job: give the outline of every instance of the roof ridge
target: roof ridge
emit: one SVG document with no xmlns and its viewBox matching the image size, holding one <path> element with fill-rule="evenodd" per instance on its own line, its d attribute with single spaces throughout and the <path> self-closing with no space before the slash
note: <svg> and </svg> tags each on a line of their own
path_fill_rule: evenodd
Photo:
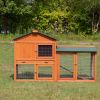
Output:
<svg viewBox="0 0 100 100">
<path fill-rule="evenodd" d="M 47 35 L 37 31 L 32 31 L 31 33 L 25 34 L 16 38 L 13 39 L 13 41 L 15 41 L 25 36 L 32 34 L 38 34 L 43 35 L 43 36 L 53 40 L 56 41 L 56 39 Z"/>
</svg>

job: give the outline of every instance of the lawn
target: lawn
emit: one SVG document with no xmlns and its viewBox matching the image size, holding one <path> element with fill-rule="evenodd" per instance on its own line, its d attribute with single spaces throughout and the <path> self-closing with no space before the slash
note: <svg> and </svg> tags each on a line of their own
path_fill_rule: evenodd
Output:
<svg viewBox="0 0 100 100">
<path fill-rule="evenodd" d="M 90 83 L 80 82 L 81 83 L 77 82 L 15 82 L 12 77 L 13 73 L 13 43 L 9 43 L 5 42 L 7 43 L 0 43 L 0 100 L 100 100 L 100 67 L 99 59 L 100 61 L 100 47 L 99 45 L 95 45 L 97 48 L 98 53 L 97 60 L 97 81 L 95 82 L 88 82 Z"/>
</svg>

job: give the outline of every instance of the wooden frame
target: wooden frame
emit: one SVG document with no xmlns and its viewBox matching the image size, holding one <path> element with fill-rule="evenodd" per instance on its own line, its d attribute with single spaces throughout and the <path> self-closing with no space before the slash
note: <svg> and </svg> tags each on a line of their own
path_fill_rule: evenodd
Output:
<svg viewBox="0 0 100 100">
<path fill-rule="evenodd" d="M 70 78 L 68 77 L 64 78 L 60 78 L 60 66 L 58 66 L 58 80 L 74 80 L 75 70 L 74 61 L 75 63 L 74 59 L 75 61 L 74 57 L 74 53 L 67 53 L 67 55 L 69 55 L 73 56 L 73 60 L 72 64 L 73 62 L 72 71 L 72 77 Z M 66 55 L 66 54 L 65 53 L 65 55 Z"/>
<path fill-rule="evenodd" d="M 73 63 L 74 67 L 73 65 L 73 78 L 59 78 L 59 72 L 60 74 L 59 69 L 59 64 L 60 66 L 59 57 L 60 57 L 59 54 L 57 54 L 55 62 L 56 61 L 57 61 L 55 65 L 55 63 L 52 63 L 52 61 L 48 64 L 43 63 L 45 62 L 41 63 L 41 60 L 39 63 L 38 61 L 34 62 L 35 63 L 34 66 L 34 80 L 30 79 L 29 80 L 27 79 L 22 79 L 24 80 L 18 79 L 16 79 L 16 67 L 14 67 L 14 80 L 21 82 L 21 81 L 25 82 L 24 81 L 32 82 L 30 81 L 55 81 L 64 82 L 62 81 L 71 82 L 95 82 L 96 80 L 96 53 L 91 53 L 91 57 L 92 67 L 93 71 L 92 69 L 92 76 L 95 77 L 91 80 L 81 80 L 77 79 L 77 73 L 78 69 L 77 71 L 78 65 L 78 54 L 76 53 L 71 54 L 73 55 L 74 62 Z M 52 66 L 52 78 L 38 78 L 38 66 L 42 66 L 40 67 L 45 66 Z M 15 64 L 15 66 L 18 64 L 24 64 L 22 63 L 19 63 Z M 33 63 L 29 63 L 32 64 L 33 64 Z"/>
<path fill-rule="evenodd" d="M 41 34 L 37 32 L 34 35 L 34 31 L 33 33 L 31 33 L 27 35 L 21 37 L 14 40 L 14 80 L 20 82 L 24 82 L 41 81 L 55 81 L 64 82 L 62 81 L 69 82 L 95 82 L 96 80 L 96 54 L 97 56 L 96 52 L 87 52 L 91 54 L 91 67 L 92 65 L 91 70 L 92 70 L 91 72 L 92 74 L 90 75 L 94 78 L 90 80 L 80 80 L 76 77 L 78 77 L 78 54 L 79 52 L 72 51 L 70 52 L 57 52 L 56 49 L 56 40 L 52 38 L 47 37 L 49 36 L 41 35 Z M 60 78 L 60 55 L 61 53 L 71 55 L 73 56 L 73 77 L 71 78 Z M 34 66 L 34 80 L 32 79 L 16 79 L 16 66 L 19 64 L 33 64 Z M 38 54 L 38 45 L 52 45 L 52 57 L 39 57 Z M 52 76 L 51 78 L 47 77 L 49 78 L 44 77 L 42 78 L 38 77 L 38 72 L 39 66 L 43 67 L 44 66 L 51 66 L 52 70 Z M 21 55 L 22 58 L 19 58 L 21 57 L 17 55 Z M 25 45 L 26 44 L 28 45 Z"/>
<path fill-rule="evenodd" d="M 61 82 L 59 81 L 64 82 L 62 81 L 71 82 L 95 82 L 96 80 L 96 53 L 90 53 L 91 55 L 91 61 L 92 67 L 91 65 L 92 70 L 91 68 L 93 80 L 92 78 L 91 80 L 87 79 L 81 80 L 77 78 L 78 76 L 78 53 L 76 52 L 72 52 L 74 53 L 70 53 L 68 54 L 72 54 L 74 59 L 73 66 L 73 78 L 60 78 L 60 74 L 59 70 L 60 72 L 59 65 L 60 67 L 60 62 L 56 62 L 58 63 L 57 75 L 58 73 L 57 77 L 57 81 L 58 81 Z M 58 59 L 60 58 L 60 54 L 57 54 L 57 60 L 61 61 Z M 64 53 L 67 54 L 69 53 Z"/>
<path fill-rule="evenodd" d="M 48 64 L 44 65 L 45 64 L 41 65 L 38 64 L 37 67 L 37 80 L 54 80 L 54 71 L 53 73 L 54 69 L 53 70 L 54 66 L 55 65 L 49 65 L 51 64 L 46 65 Z M 38 76 L 39 72 L 39 67 L 41 67 L 41 68 L 45 66 L 47 67 L 51 67 L 51 71 L 52 77 L 51 78 L 49 77 L 40 77 Z"/>
<path fill-rule="evenodd" d="M 36 59 L 54 59 L 55 58 L 55 54 L 54 50 L 55 52 L 55 47 L 54 43 L 43 43 L 45 44 L 41 43 L 37 43 L 39 44 L 35 44 L 37 45 L 36 50 L 37 54 L 36 52 Z M 50 57 L 46 56 L 48 57 L 39 57 L 38 54 L 38 46 L 40 45 L 51 45 L 52 47 L 52 56 Z"/>
<path fill-rule="evenodd" d="M 16 65 L 15 63 L 14 70 L 14 80 L 16 80 L 20 81 L 20 80 L 24 81 L 28 80 L 26 81 L 31 81 L 36 80 L 35 73 L 36 68 L 34 64 L 34 67 L 33 68 L 34 74 L 33 77 L 34 75 L 33 79 L 17 79 L 17 70 L 16 70 L 18 66 L 18 64 L 25 65 L 25 64 L 29 65 L 31 65 L 29 64 L 33 65 L 33 63 L 27 64 L 28 63 L 22 64 L 24 63 L 17 63 Z"/>
<path fill-rule="evenodd" d="M 86 79 L 82 80 L 78 79 L 77 78 L 76 76 L 76 81 L 81 82 L 95 82 L 96 80 L 96 53 L 92 52 L 93 53 L 90 53 L 91 60 L 90 58 L 91 63 L 90 68 L 92 69 L 90 69 L 92 76 L 90 76 L 94 78 L 91 79 Z M 76 74 L 77 76 L 78 68 L 77 70 L 78 66 L 76 66 Z M 78 60 L 77 58 L 79 57 L 77 55 L 76 59 L 76 63 Z M 76 65 L 78 65 L 77 63 Z M 88 51 L 88 53 L 89 53 L 89 52 Z"/>
</svg>

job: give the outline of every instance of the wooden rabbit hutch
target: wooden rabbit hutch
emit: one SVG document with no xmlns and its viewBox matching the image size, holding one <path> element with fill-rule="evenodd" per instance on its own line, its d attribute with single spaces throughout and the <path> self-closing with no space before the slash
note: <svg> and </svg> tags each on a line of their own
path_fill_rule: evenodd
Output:
<svg viewBox="0 0 100 100">
<path fill-rule="evenodd" d="M 37 31 L 33 31 L 33 32 L 17 38 L 15 39 L 14 40 L 14 80 L 19 81 L 73 81 L 94 82 L 96 79 L 96 48 L 94 47 L 57 47 L 56 39 L 49 37 Z M 85 56 L 86 54 L 86 58 Z M 83 59 L 80 59 L 81 58 Z M 88 61 L 90 62 L 87 62 Z"/>
</svg>

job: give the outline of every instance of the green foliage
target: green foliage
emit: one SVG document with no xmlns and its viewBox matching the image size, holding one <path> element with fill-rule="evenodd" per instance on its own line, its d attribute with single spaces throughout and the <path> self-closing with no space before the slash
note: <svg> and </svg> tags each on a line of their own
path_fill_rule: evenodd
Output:
<svg viewBox="0 0 100 100">
<path fill-rule="evenodd" d="M 32 24 L 30 23 L 32 19 L 32 8 L 29 4 L 28 6 L 27 3 L 23 0 L 23 2 L 18 0 L 15 1 L 11 0 L 0 0 L 0 4 L 1 6 L 0 8 L 1 22 L 0 21 L 1 25 L 0 28 L 1 28 L 0 32 L 3 28 L 3 31 L 7 31 L 8 30 L 12 33 L 14 33 L 19 32 L 16 30 L 19 30 L 20 33 L 24 33 L 22 32 L 26 29 L 27 32 L 28 27 Z M 18 4 L 19 2 L 19 6 Z"/>
<path fill-rule="evenodd" d="M 97 33 L 100 29 L 100 7 L 100 1 L 98 0 L 59 0 L 47 0 L 49 1 L 43 0 L 0 0 L 0 22 L 1 26 L 0 27 L 0 32 L 3 28 L 3 30 L 7 30 L 7 29 L 12 33 L 24 33 L 28 32 L 33 28 L 37 28 L 35 29 L 42 30 L 47 32 L 51 32 L 53 31 L 56 33 L 78 33 L 83 33 L 89 34 L 93 32 L 93 26 L 97 27 Z M 94 13 L 94 18 L 93 16 Z M 3 20 L 6 19 L 5 21 Z M 97 15 L 97 19 L 96 17 Z M 55 24 L 56 22 L 56 26 Z"/>
</svg>

